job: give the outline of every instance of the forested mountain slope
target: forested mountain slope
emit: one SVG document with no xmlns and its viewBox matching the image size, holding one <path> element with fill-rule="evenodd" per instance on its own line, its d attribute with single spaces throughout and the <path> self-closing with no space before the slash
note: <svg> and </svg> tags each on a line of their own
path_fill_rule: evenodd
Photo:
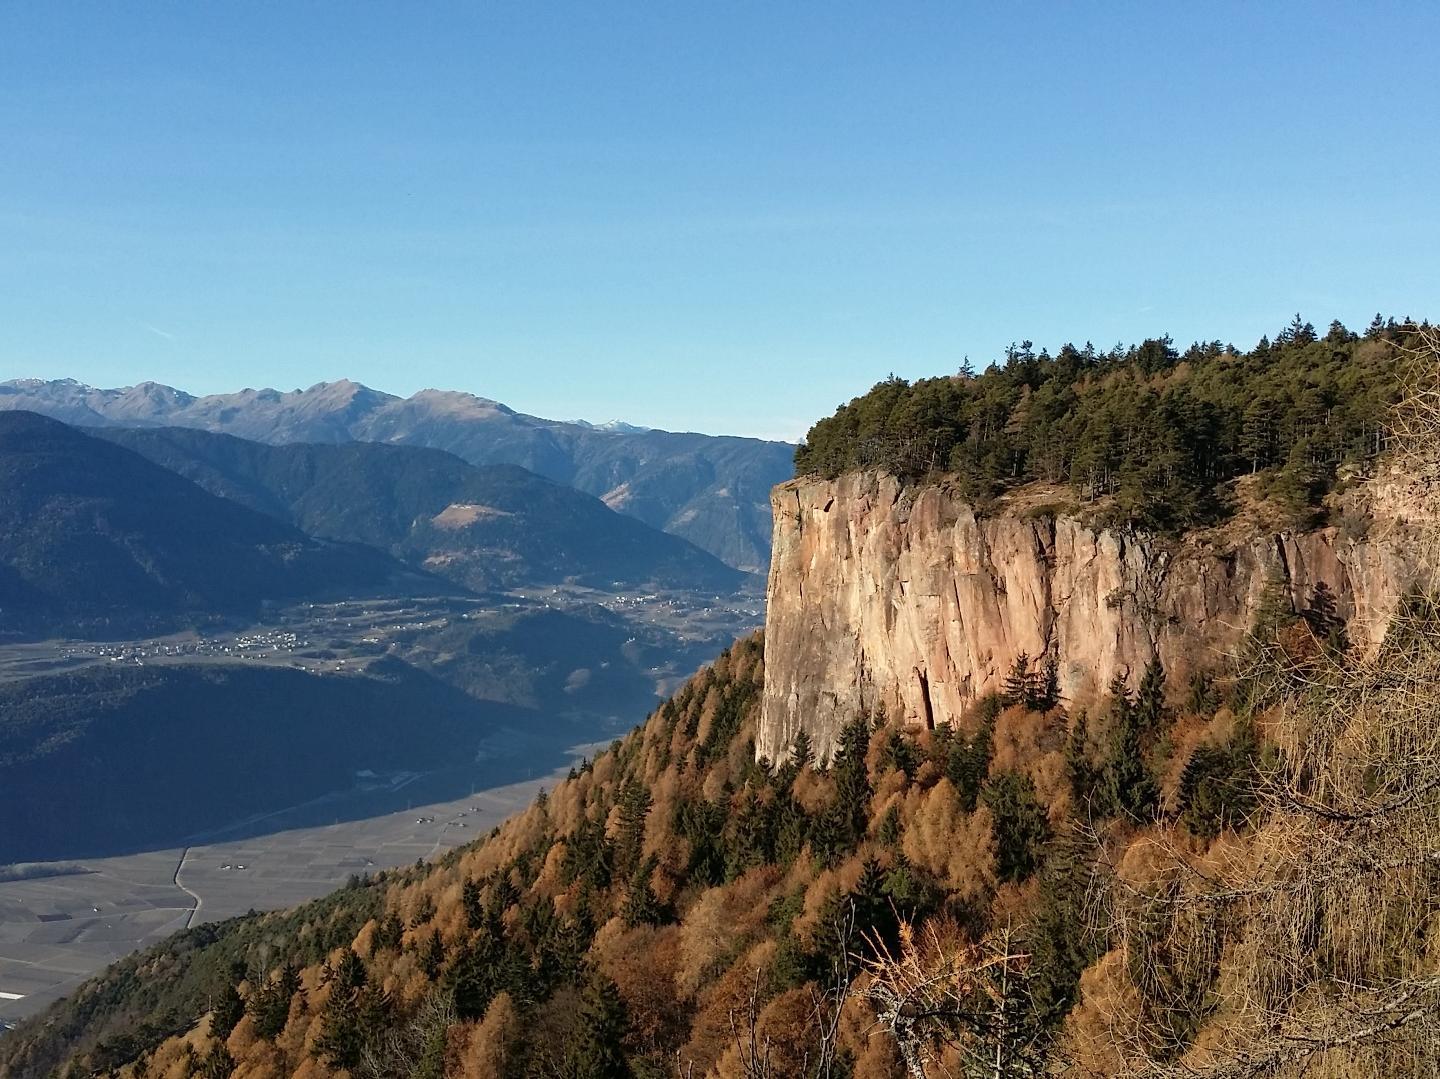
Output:
<svg viewBox="0 0 1440 1079">
<path fill-rule="evenodd" d="M 761 640 L 741 641 L 632 734 L 487 838 L 432 865 L 384 874 L 299 910 L 199 928 L 120 964 L 0 1041 L 0 1075 L 115 1074 L 126 1076 L 670 1076 L 843 1076 L 952 1075 L 984 1064 L 984 1075 L 1017 1076 L 1068 1066 L 1074 1075 L 1291 1075 L 1312 1064 L 1343 1075 L 1404 1075 L 1431 1043 L 1440 986 L 1424 930 L 1433 908 L 1436 777 L 1407 763 L 1438 737 L 1421 719 L 1440 673 L 1440 619 L 1418 603 L 1374 662 L 1349 659 L 1336 627 L 1299 616 L 1257 627 L 1243 668 L 1171 687 L 1156 664 L 1133 695 L 1118 688 L 1101 709 L 1069 713 L 1051 683 L 1021 672 L 951 729 L 909 733 L 876 717 L 854 716 L 830 761 L 814 762 L 802 738 L 783 767 L 754 760 L 753 737 L 764 676 Z"/>
<path fill-rule="evenodd" d="M 601 588 L 657 587 L 732 591 L 741 584 L 743 575 L 686 541 L 607 508 L 600 500 L 515 466 L 474 466 L 449 453 L 417 447 L 370 443 L 270 445 L 187 428 L 137 429 L 99 428 L 94 435 L 126 447 L 218 494 L 278 517 L 314 536 L 369 544 L 475 590 L 549 585 L 570 581 Z"/>
<path fill-rule="evenodd" d="M 344 380 L 289 392 L 265 389 L 198 397 L 153 382 L 122 389 L 97 389 L 70 381 L 18 380 L 0 383 L 0 409 L 28 409 L 86 426 L 193 427 L 270 443 L 372 441 L 444 449 L 476 465 L 513 464 L 604 499 L 611 508 L 686 539 L 740 570 L 762 573 L 769 561 L 769 489 L 790 474 L 793 446 L 756 439 L 568 423 L 525 415 L 494 401 L 461 392 L 424 390 L 404 399 Z"/>
<path fill-rule="evenodd" d="M 211 613 L 254 613 L 263 602 L 334 594 L 371 595 L 401 583 L 434 589 L 449 587 L 433 578 L 426 579 L 372 548 L 313 539 L 291 526 L 213 494 L 134 453 L 37 414 L 0 411 L 0 601 L 6 630 L 171 624 L 180 617 Z"/>
</svg>

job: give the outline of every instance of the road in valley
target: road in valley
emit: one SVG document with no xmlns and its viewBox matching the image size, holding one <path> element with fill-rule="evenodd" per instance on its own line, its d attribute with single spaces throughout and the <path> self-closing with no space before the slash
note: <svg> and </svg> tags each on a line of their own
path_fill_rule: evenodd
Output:
<svg viewBox="0 0 1440 1079">
<path fill-rule="evenodd" d="M 343 885 L 348 877 L 430 858 L 478 838 L 528 805 L 542 787 L 551 788 L 569 771 L 570 761 L 546 775 L 483 790 L 454 801 L 422 806 L 364 819 L 122 856 L 25 866 L 26 879 L 0 879 L 0 1025 L 36 1012 L 112 962 L 184 928 L 263 910 L 289 907 L 326 894 Z M 603 744 L 575 746 L 572 761 L 594 754 Z"/>
</svg>

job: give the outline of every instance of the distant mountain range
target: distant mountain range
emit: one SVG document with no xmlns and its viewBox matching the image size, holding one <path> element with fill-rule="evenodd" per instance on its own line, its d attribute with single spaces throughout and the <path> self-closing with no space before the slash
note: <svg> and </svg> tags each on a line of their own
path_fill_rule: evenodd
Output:
<svg viewBox="0 0 1440 1079">
<path fill-rule="evenodd" d="M 611 510 L 602 501 L 514 466 L 475 466 L 439 449 L 364 443 L 268 445 L 192 429 L 80 429 L 31 411 L 0 411 L 0 643 L 21 642 L 0 673 L 0 789 L 14 796 L 0 810 L 0 861 L 141 848 L 320 797 L 342 798 L 325 812 L 372 812 L 383 794 L 356 794 L 357 774 L 425 773 L 428 793 L 451 797 L 480 779 L 497 780 L 647 711 L 666 672 L 689 669 L 715 646 L 705 633 L 552 593 L 547 585 L 582 584 L 601 590 L 700 590 L 699 605 L 748 583 L 746 575 L 686 541 Z M 278 641 L 242 652 L 239 644 L 258 623 Z M 152 637 L 186 629 L 187 650 Z M 43 641 L 71 637 L 99 638 L 104 647 Z M 545 589 L 539 598 L 496 590 Z"/>
<path fill-rule="evenodd" d="M 143 629 L 167 625 L 180 617 L 210 614 L 253 614 L 264 601 L 446 590 L 451 585 L 419 574 L 372 547 L 316 539 L 277 519 L 212 493 L 131 451 L 32 412 L 0 413 L 0 629 L 28 631 L 54 626 Z"/>
<path fill-rule="evenodd" d="M 474 466 L 447 452 L 419 447 L 367 443 L 270 445 L 194 429 L 101 428 L 92 433 L 123 446 L 219 495 L 287 522 L 315 537 L 368 544 L 466 587 L 482 591 L 570 582 L 607 590 L 647 587 L 734 592 L 746 576 L 689 542 L 610 509 L 598 499 L 515 466 Z"/>
<path fill-rule="evenodd" d="M 748 438 L 644 430 L 617 423 L 600 426 L 542 419 L 519 413 L 495 401 L 459 392 L 424 390 L 404 399 L 345 380 L 289 392 L 266 389 L 199 397 L 154 382 L 123 389 L 97 389 L 72 381 L 19 380 L 0 383 L 0 409 L 26 409 L 83 426 L 198 428 L 267 443 L 372 441 L 444 449 L 475 465 L 513 464 L 598 497 L 614 509 L 688 540 L 736 568 L 761 573 L 769 566 L 770 526 L 769 490 L 792 475 L 794 446 Z"/>
</svg>

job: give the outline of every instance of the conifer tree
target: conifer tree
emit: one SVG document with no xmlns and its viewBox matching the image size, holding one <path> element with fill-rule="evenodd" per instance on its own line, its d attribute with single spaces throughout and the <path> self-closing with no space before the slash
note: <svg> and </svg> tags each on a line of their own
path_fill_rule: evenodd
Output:
<svg viewBox="0 0 1440 1079">
<path fill-rule="evenodd" d="M 828 985 L 849 961 L 849 954 L 856 942 L 856 935 L 865 928 L 860 924 L 853 898 L 837 889 L 829 893 L 822 904 L 817 916 L 811 939 L 808 964 L 808 979 Z"/>
<path fill-rule="evenodd" d="M 1252 631 L 1252 637 L 1262 644 L 1272 644 L 1282 629 L 1294 622 L 1295 616 L 1289 583 L 1283 573 L 1277 569 L 1268 576 L 1256 608 L 1255 622 Z"/>
<path fill-rule="evenodd" d="M 1036 1017 L 1046 1027 L 1053 1028 L 1065 1017 L 1079 994 L 1080 977 L 1085 968 L 1099 958 L 1106 948 L 1105 934 L 1094 927 L 1086 906 L 1095 870 L 1090 858 L 1094 855 L 1080 833 L 1064 830 L 1051 841 L 1039 872 L 1039 884 L 1034 918 L 1025 936 L 1032 960 L 1029 990 Z"/>
<path fill-rule="evenodd" d="M 462 906 L 465 913 L 468 927 L 473 930 L 479 929 L 484 923 L 484 908 L 479 884 L 473 878 L 467 877 L 462 886 Z"/>
<path fill-rule="evenodd" d="M 901 825 L 898 805 L 892 804 L 881 819 L 876 836 L 880 843 L 887 847 L 894 847 L 901 839 Z"/>
<path fill-rule="evenodd" d="M 974 812 L 993 754 L 994 714 L 987 709 L 983 709 L 980 729 L 970 739 L 956 734 L 951 740 L 946 775 L 956 790 L 962 807 L 967 812 Z"/>
<path fill-rule="evenodd" d="M 791 761 L 798 771 L 810 766 L 813 762 L 813 744 L 807 731 L 801 729 L 797 734 L 792 745 Z"/>
<path fill-rule="evenodd" d="M 645 785 L 633 777 L 626 780 L 621 789 L 619 797 L 619 827 L 615 843 L 614 862 L 616 873 L 626 877 L 635 870 L 639 863 L 644 840 L 646 819 L 652 803 L 651 795 Z"/>
<path fill-rule="evenodd" d="M 788 793 L 783 799 L 777 799 L 775 843 L 775 858 L 782 866 L 789 867 L 800 854 L 810 834 L 811 822 L 801 805 Z"/>
<path fill-rule="evenodd" d="M 1185 706 L 1193 715 L 1204 716 L 1212 714 L 1220 705 L 1220 698 L 1214 686 L 1213 678 L 1207 672 L 1197 671 L 1190 678 Z"/>
<path fill-rule="evenodd" d="M 870 797 L 873 793 L 866 765 L 866 755 L 869 743 L 870 725 L 868 717 L 860 716 L 842 728 L 833 768 L 836 786 L 836 822 L 839 840 L 847 846 L 851 846 L 863 837 L 868 823 Z"/>
<path fill-rule="evenodd" d="M 213 1035 L 223 1041 L 228 1037 L 245 1013 L 245 1003 L 238 991 L 237 980 L 244 975 L 242 971 L 237 973 L 232 972 L 232 977 L 226 981 L 220 993 L 213 1003 L 210 1030 Z"/>
<path fill-rule="evenodd" d="M 1065 762 L 1067 776 L 1074 801 L 1082 806 L 1089 802 L 1094 792 L 1096 780 L 1095 769 L 1090 759 L 1088 713 L 1082 708 L 1072 720 L 1065 747 Z"/>
<path fill-rule="evenodd" d="M 431 980 L 437 977 L 444 963 L 445 957 L 445 947 L 438 930 L 432 930 L 426 939 L 420 950 L 420 962 L 421 968 Z"/>
<path fill-rule="evenodd" d="M 622 919 L 628 927 L 633 928 L 643 925 L 659 924 L 662 920 L 661 906 L 651 887 L 651 879 L 658 862 L 655 856 L 651 855 L 638 865 L 631 876 L 622 913 Z"/>
<path fill-rule="evenodd" d="M 398 949 L 403 938 L 404 926 L 397 914 L 392 911 L 381 919 L 375 934 L 375 948 L 380 949 Z"/>
<path fill-rule="evenodd" d="M 1022 652 L 1017 656 L 1002 683 L 1001 701 L 1007 707 L 1026 703 L 1033 697 L 1033 677 L 1030 667 L 1030 658 L 1027 653 Z"/>
<path fill-rule="evenodd" d="M 494 987 L 492 976 L 495 942 L 486 938 L 483 945 L 477 940 L 461 950 L 449 972 L 451 994 L 458 1018 L 469 1021 L 477 1020 L 483 1016 L 493 995 Z"/>
<path fill-rule="evenodd" d="M 1049 836 L 1049 826 L 1044 809 L 1039 803 L 1033 783 L 1028 776 L 1012 771 L 1004 771 L 988 780 L 984 792 L 985 802 L 993 816 L 996 851 L 996 873 L 1001 881 L 1024 881 L 1034 872 L 1039 863 Z"/>
<path fill-rule="evenodd" d="M 367 978 L 363 963 L 352 950 L 347 949 L 331 976 L 331 994 L 325 1008 L 322 1031 L 317 1045 L 325 1058 L 334 1068 L 353 1069 L 359 1062 L 366 1043 L 366 1029 L 363 1022 L 364 989 Z"/>
<path fill-rule="evenodd" d="M 1142 736 L 1149 736 L 1159 729 L 1165 717 L 1165 674 L 1160 660 L 1157 655 L 1147 665 L 1133 706 L 1135 723 Z"/>
<path fill-rule="evenodd" d="M 597 971 L 590 976 L 582 996 L 579 1029 L 576 1041 L 567 1054 L 561 1071 L 565 1079 L 630 1079 L 632 1074 L 622 1045 L 629 1028 L 628 1017 L 618 989 L 611 980 Z"/>
<path fill-rule="evenodd" d="M 1032 697 L 1025 703 L 1033 711 L 1046 712 L 1058 705 L 1060 701 L 1059 672 L 1058 661 L 1052 657 L 1042 667 L 1032 686 Z"/>
<path fill-rule="evenodd" d="M 252 994 L 247 1006 L 255 1021 L 256 1033 L 263 1039 L 272 1040 L 283 1031 L 288 1020 L 292 1000 L 300 988 L 300 977 L 298 968 L 286 962 L 273 977 Z"/>
<path fill-rule="evenodd" d="M 221 1043 L 211 1047 L 198 1063 L 198 1068 L 193 1074 L 201 1079 L 229 1079 L 235 1069 L 236 1063 L 225 1044 Z"/>
<path fill-rule="evenodd" d="M 855 928 L 864 949 L 868 952 L 877 942 L 889 947 L 895 943 L 899 926 L 895 911 L 886 890 L 886 879 L 884 871 L 876 859 L 869 856 L 862 864 L 861 875 L 850 892 L 849 901 L 854 913 Z"/>
<path fill-rule="evenodd" d="M 1106 813 L 1126 815 L 1136 819 L 1146 819 L 1153 811 L 1158 800 L 1158 789 L 1145 763 L 1139 710 L 1130 697 L 1123 675 L 1117 675 L 1110 687 L 1111 708 L 1109 733 L 1106 756 L 1100 776 L 1097 800 Z"/>
<path fill-rule="evenodd" d="M 896 730 L 891 730 L 885 749 L 885 761 L 890 767 L 903 772 L 908 780 L 912 780 L 919 765 L 919 755 L 914 742 Z"/>
</svg>

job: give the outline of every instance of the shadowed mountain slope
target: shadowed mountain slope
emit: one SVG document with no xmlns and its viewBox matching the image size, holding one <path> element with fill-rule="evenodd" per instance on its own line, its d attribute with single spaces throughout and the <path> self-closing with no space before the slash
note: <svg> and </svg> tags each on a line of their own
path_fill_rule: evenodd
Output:
<svg viewBox="0 0 1440 1079">
<path fill-rule="evenodd" d="M 162 623 L 181 615 L 252 612 L 267 600 L 293 599 L 342 592 L 351 595 L 373 593 L 405 579 L 435 589 L 441 582 L 420 577 L 377 551 L 355 545 L 319 541 L 282 522 L 214 494 L 132 452 L 34 413 L 0 413 L 0 602 L 7 631 L 73 621 L 117 619 L 138 624 L 149 618 Z"/>
<path fill-rule="evenodd" d="M 0 862 L 92 856 L 178 843 L 188 836 L 355 786 L 357 772 L 426 772 L 471 763 L 481 742 L 511 727 L 541 731 L 524 710 L 493 702 L 481 702 L 401 661 L 381 660 L 366 674 L 319 677 L 297 670 L 266 666 L 92 667 L 76 673 L 0 685 L 0 785 L 8 794 L 0 808 Z"/>
<path fill-rule="evenodd" d="M 312 535 L 370 544 L 473 589 L 545 585 L 569 581 L 602 588 L 645 586 L 730 591 L 743 583 L 743 575 L 692 544 L 609 509 L 597 499 L 514 466 L 476 467 L 444 451 L 369 443 L 269 445 L 182 427 L 151 430 L 107 428 L 96 433 L 198 483 L 209 491 L 285 520 Z"/>
</svg>

